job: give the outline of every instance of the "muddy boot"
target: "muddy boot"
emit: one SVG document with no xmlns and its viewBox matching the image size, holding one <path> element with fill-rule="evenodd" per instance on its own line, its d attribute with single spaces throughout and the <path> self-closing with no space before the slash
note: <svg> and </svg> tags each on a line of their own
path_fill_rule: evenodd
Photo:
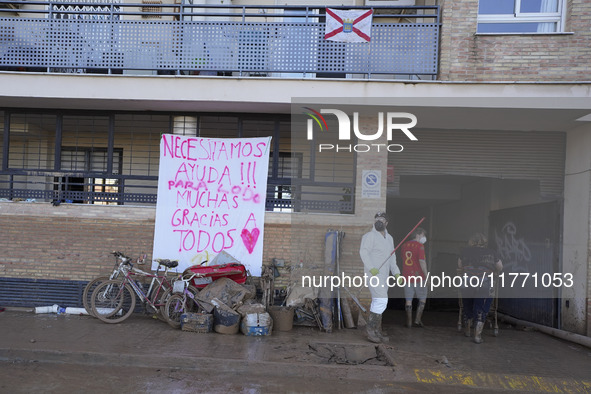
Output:
<svg viewBox="0 0 591 394">
<path fill-rule="evenodd" d="M 478 344 L 482 343 L 483 342 L 482 337 L 481 335 L 483 330 L 484 324 L 484 322 L 478 321 L 476 324 L 475 329 L 474 342 Z"/>
<path fill-rule="evenodd" d="M 375 314 L 377 313 L 370 312 L 367 323 L 366 328 L 367 337 L 370 342 L 376 343 L 380 343 L 381 341 L 377 331 L 378 330 L 377 326 L 378 322 L 378 318 L 381 322 L 381 315 Z"/>
<path fill-rule="evenodd" d="M 376 329 L 376 332 L 378 337 L 381 342 L 385 343 L 389 342 L 389 337 L 387 337 L 385 332 L 383 331 L 382 330 L 382 317 L 381 313 L 378 317 Z"/>
<path fill-rule="evenodd" d="M 417 310 L 415 319 L 414 324 L 415 327 L 424 327 L 424 325 L 421 320 L 425 305 L 425 303 L 424 302 L 420 302 L 418 307 Z"/>
<path fill-rule="evenodd" d="M 471 335 L 471 333 L 472 319 L 464 319 L 464 336 L 466 337 L 470 337 Z"/>
<path fill-rule="evenodd" d="M 405 327 L 410 328 L 411 328 L 412 324 L 412 305 L 407 305 L 405 306 L 406 316 L 406 322 Z"/>
</svg>

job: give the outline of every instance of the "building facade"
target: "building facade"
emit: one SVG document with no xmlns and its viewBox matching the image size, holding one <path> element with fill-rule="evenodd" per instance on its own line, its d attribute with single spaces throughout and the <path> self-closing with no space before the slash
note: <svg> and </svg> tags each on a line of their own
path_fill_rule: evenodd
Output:
<svg viewBox="0 0 591 394">
<path fill-rule="evenodd" d="M 529 297 L 501 298 L 500 310 L 513 316 L 585 335 L 591 335 L 590 217 L 591 111 L 589 1 L 566 0 L 501 2 L 483 0 L 441 1 L 353 1 L 335 8 L 375 10 L 370 43 L 356 44 L 324 41 L 327 4 L 282 5 L 236 1 L 213 4 L 173 3 L 125 5 L 117 3 L 75 5 L 59 2 L 28 6 L 0 0 L 0 123 L 1 127 L 0 216 L 2 232 L 0 266 L 4 303 L 13 305 L 46 303 L 41 286 L 68 292 L 110 269 L 113 249 L 131 254 L 152 253 L 160 136 L 164 132 L 209 138 L 273 136 L 267 189 L 263 264 L 285 259 L 277 287 L 297 282 L 302 273 L 323 273 L 325 232 L 330 228 L 345 232 L 339 264 L 343 274 L 362 275 L 358 250 L 361 236 L 371 228 L 375 211 L 386 210 L 391 217 L 389 230 L 399 242 L 422 216 L 428 233 L 427 255 L 431 273 L 454 272 L 458 254 L 472 232 L 484 232 L 502 255 L 508 273 L 572 274 L 572 286 L 530 286 Z M 313 141 L 307 140 L 301 108 L 339 108 L 359 114 L 359 127 L 366 136 L 379 129 L 380 113 L 413 114 L 418 121 L 412 128 L 413 140 L 399 128 L 374 140 L 340 141 L 316 128 Z M 455 293 L 436 288 L 432 299 L 454 299 Z M 365 288 L 350 289 L 362 300 L 369 298 Z M 326 115 L 329 130 L 337 130 L 336 118 Z M 36 299 L 16 293 L 25 287 Z M 379 183 L 368 185 L 368 174 L 376 176 Z M 318 144 L 341 146 L 318 151 Z M 392 298 L 402 296 L 392 288 Z"/>
</svg>

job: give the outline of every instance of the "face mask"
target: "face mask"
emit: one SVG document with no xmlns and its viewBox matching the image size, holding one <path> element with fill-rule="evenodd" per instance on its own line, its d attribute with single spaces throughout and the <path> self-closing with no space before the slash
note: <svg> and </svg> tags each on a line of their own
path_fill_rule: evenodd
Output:
<svg viewBox="0 0 591 394">
<path fill-rule="evenodd" d="M 385 228 L 385 224 L 381 221 L 376 221 L 374 225 L 375 229 L 378 231 L 383 231 Z"/>
<path fill-rule="evenodd" d="M 428 239 L 424 236 L 422 236 L 419 240 L 419 241 L 421 244 L 425 244 L 427 240 Z"/>
</svg>

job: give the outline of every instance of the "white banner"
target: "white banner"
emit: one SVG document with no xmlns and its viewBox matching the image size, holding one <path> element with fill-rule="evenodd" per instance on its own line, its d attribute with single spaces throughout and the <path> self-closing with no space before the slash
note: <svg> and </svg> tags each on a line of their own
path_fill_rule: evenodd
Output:
<svg viewBox="0 0 591 394">
<path fill-rule="evenodd" d="M 341 10 L 326 8 L 326 21 L 325 40 L 341 42 L 369 42 L 371 39 L 371 30 L 373 10 Z"/>
<path fill-rule="evenodd" d="M 166 258 L 180 261 L 176 271 L 181 272 L 189 266 L 212 260 L 219 253 L 224 251 L 246 266 L 252 275 L 260 277 L 262 267 L 264 218 L 271 137 L 231 139 L 217 139 L 165 134 L 161 137 L 158 191 L 154 239 L 153 259 Z M 156 269 L 157 263 L 153 263 L 152 268 Z"/>
</svg>

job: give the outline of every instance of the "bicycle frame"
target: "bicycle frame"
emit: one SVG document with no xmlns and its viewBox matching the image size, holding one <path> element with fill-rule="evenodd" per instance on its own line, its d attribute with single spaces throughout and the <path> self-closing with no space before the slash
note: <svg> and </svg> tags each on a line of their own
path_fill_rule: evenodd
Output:
<svg viewBox="0 0 591 394">
<path fill-rule="evenodd" d="M 198 290 L 189 284 L 193 281 L 192 280 L 199 275 L 194 273 L 191 275 L 180 275 L 179 279 L 174 282 L 173 290 L 176 290 L 167 301 L 165 307 L 165 317 L 169 325 L 175 328 L 180 327 L 180 317 L 183 313 L 187 312 L 189 308 L 187 305 L 188 297 L 194 301 L 194 294 L 188 289 L 191 287 L 196 290 Z M 177 287 L 182 287 L 182 289 L 175 288 Z M 181 286 L 177 286 L 177 284 L 181 284 Z"/>
<path fill-rule="evenodd" d="M 158 297 L 161 293 L 161 290 L 166 286 L 172 289 L 172 285 L 167 276 L 169 268 L 165 266 L 163 274 L 160 274 L 160 264 L 155 274 L 150 273 L 137 269 L 132 266 L 126 271 L 124 281 L 123 279 L 123 284 L 129 284 L 139 298 L 141 302 L 150 306 L 155 309 L 164 305 L 159 302 Z M 141 285 L 131 277 L 135 275 L 152 278 L 148 291 L 145 294 Z M 151 300 L 150 297 L 153 291 L 157 292 Z M 155 281 L 159 284 L 155 288 Z"/>
<path fill-rule="evenodd" d="M 97 285 L 107 280 L 114 280 L 124 274 L 128 264 L 132 261 L 131 258 L 119 251 L 114 251 L 110 253 L 115 257 L 115 262 L 112 270 L 108 276 L 99 276 L 88 282 L 84 289 L 82 302 L 85 309 L 88 311 L 89 315 L 93 315 L 90 305 L 90 296 Z M 139 264 L 143 264 L 145 259 L 145 255 L 139 257 L 136 261 Z"/>
<path fill-rule="evenodd" d="M 160 265 L 165 266 L 162 273 L 159 266 L 156 274 L 150 273 L 134 268 L 132 263 L 128 260 L 124 265 L 124 276 L 121 280 L 117 279 L 103 283 L 94 290 L 92 297 L 92 309 L 96 316 L 101 320 L 108 323 L 117 323 L 122 321 L 129 317 L 133 312 L 138 297 L 146 309 L 149 305 L 155 311 L 164 313 L 165 302 L 169 299 L 165 296 L 172 291 L 172 285 L 167 276 L 168 270 L 177 266 L 179 262 L 167 260 L 155 260 Z M 134 275 L 152 278 L 149 290 L 146 294 L 143 289 L 143 285 L 134 279 Z M 160 291 L 167 287 L 162 296 L 159 299 Z M 96 305 L 101 305 L 104 312 L 99 312 L 99 307 Z"/>
</svg>

